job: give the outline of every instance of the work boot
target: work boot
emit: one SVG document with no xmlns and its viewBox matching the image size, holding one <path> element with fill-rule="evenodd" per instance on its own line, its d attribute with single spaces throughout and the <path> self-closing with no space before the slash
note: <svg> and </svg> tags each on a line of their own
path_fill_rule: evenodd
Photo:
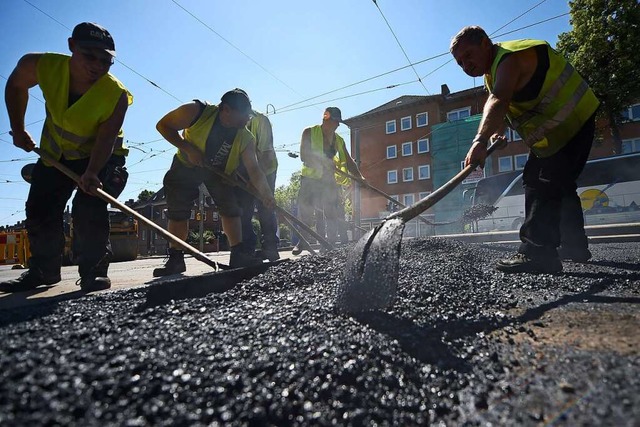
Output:
<svg viewBox="0 0 640 427">
<path fill-rule="evenodd" d="M 168 258 L 164 266 L 159 268 L 154 269 L 153 273 L 153 277 L 159 277 L 182 273 L 186 271 L 186 267 L 184 259 L 184 252 L 179 249 L 169 248 L 168 253 Z"/>
<path fill-rule="evenodd" d="M 109 289 L 111 286 L 111 281 L 108 276 L 109 256 L 105 255 L 96 265 L 80 265 L 79 268 L 80 278 L 77 284 L 79 284 L 82 290 L 86 292 L 90 292 Z"/>
<path fill-rule="evenodd" d="M 276 245 L 265 245 L 262 249 L 262 258 L 264 259 L 268 259 L 271 263 L 280 259 L 280 256 L 278 251 Z"/>
<path fill-rule="evenodd" d="M 230 257 L 229 266 L 232 268 L 238 268 L 249 267 L 259 265 L 262 263 L 262 260 L 256 257 L 253 252 L 251 253 L 248 252 L 243 244 L 240 243 L 230 248 Z"/>
<path fill-rule="evenodd" d="M 591 252 L 587 248 L 577 249 L 570 248 L 562 246 L 558 248 L 558 253 L 561 260 L 568 260 L 576 262 L 581 263 L 587 262 L 592 256 Z"/>
<path fill-rule="evenodd" d="M 501 260 L 497 262 L 495 267 L 496 269 L 505 273 L 533 273 L 552 274 L 562 272 L 563 268 L 561 261 L 558 257 L 539 257 L 533 258 L 527 255 L 521 253 L 517 253 L 513 257 Z"/>
<path fill-rule="evenodd" d="M 293 255 L 299 255 L 301 254 L 303 249 L 301 248 L 299 244 L 298 244 L 293 247 L 292 252 Z"/>
<path fill-rule="evenodd" d="M 60 273 L 49 275 L 44 275 L 40 269 L 36 267 L 31 267 L 30 269 L 23 273 L 16 279 L 8 280 L 0 283 L 0 291 L 9 293 L 16 292 L 22 292 L 32 290 L 43 285 L 51 285 L 61 281 Z"/>
</svg>

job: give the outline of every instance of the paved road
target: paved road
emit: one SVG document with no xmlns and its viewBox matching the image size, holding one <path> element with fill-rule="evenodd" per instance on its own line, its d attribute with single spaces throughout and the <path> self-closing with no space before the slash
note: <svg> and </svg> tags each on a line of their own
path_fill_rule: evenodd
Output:
<svg viewBox="0 0 640 427">
<path fill-rule="evenodd" d="M 173 280 L 177 277 L 192 277 L 213 272 L 212 268 L 190 256 L 186 256 L 187 271 L 182 275 L 163 278 L 153 278 L 152 273 L 153 269 L 162 266 L 164 261 L 164 256 L 155 256 L 151 257 L 140 258 L 135 261 L 112 263 L 109 270 L 109 276 L 112 281 L 111 289 L 98 292 L 107 292 L 159 283 L 169 280 Z M 41 287 L 34 291 L 14 294 L 7 294 L 0 292 L 0 309 L 14 308 L 38 303 L 82 297 L 88 293 L 81 290 L 76 283 L 79 278 L 76 266 L 67 266 L 62 268 L 62 281 L 56 285 L 45 287 Z M 25 270 L 13 269 L 11 265 L 6 266 L 2 265 L 0 269 L 0 281 L 16 278 Z M 228 264 L 229 260 L 229 251 L 205 254 L 211 259 L 219 263 Z M 289 251 L 280 252 L 281 258 L 297 258 L 306 254 L 295 256 Z"/>
</svg>

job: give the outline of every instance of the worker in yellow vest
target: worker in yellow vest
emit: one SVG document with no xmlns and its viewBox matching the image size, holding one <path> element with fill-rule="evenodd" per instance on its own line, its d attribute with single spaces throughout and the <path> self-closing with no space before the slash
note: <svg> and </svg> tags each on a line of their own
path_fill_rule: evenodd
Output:
<svg viewBox="0 0 640 427">
<path fill-rule="evenodd" d="M 335 243 L 338 226 L 338 221 L 344 221 L 344 212 L 341 202 L 339 185 L 337 180 L 342 180 L 343 176 L 336 176 L 336 168 L 345 170 L 356 176 L 363 178 L 355 162 L 347 151 L 344 139 L 335 132 L 342 121 L 340 108 L 335 107 L 329 107 L 324 111 L 322 124 L 306 128 L 303 132 L 301 139 L 300 157 L 303 162 L 298 200 L 298 211 L 300 220 L 310 226 L 315 222 L 317 232 L 320 236 L 325 236 L 330 243 Z M 298 244 L 292 251 L 294 255 L 300 254 L 303 248 Z M 320 217 L 320 212 L 324 213 L 324 223 Z"/>
<path fill-rule="evenodd" d="M 231 251 L 229 264 L 233 267 L 245 267 L 263 262 L 247 251 L 242 243 L 241 205 L 234 187 L 207 168 L 214 168 L 233 179 L 241 164 L 248 174 L 251 183 L 260 193 L 268 208 L 273 208 L 275 204 L 270 188 L 256 158 L 255 139 L 246 127 L 252 113 L 250 100 L 245 91 L 236 88 L 223 94 L 219 105 L 214 105 L 198 100 L 185 104 L 166 114 L 157 124 L 157 129 L 166 140 L 178 148 L 171 167 L 164 177 L 164 186 L 167 203 L 168 231 L 184 241 L 188 235 L 188 222 L 193 204 L 199 193 L 198 187 L 204 183 L 218 208 L 221 216 L 223 230 L 227 236 Z M 157 277 L 180 273 L 186 271 L 183 251 L 171 243 L 167 262 L 163 267 L 155 269 L 153 275 Z"/>
<path fill-rule="evenodd" d="M 121 128 L 128 107 L 133 101 L 132 96 L 122 83 L 109 73 L 115 57 L 115 44 L 109 32 L 99 24 L 84 22 L 75 27 L 68 41 L 71 56 L 52 53 L 30 53 L 22 57 L 7 81 L 5 96 L 11 126 L 14 145 L 28 152 L 35 148 L 35 142 L 25 128 L 24 119 L 30 88 L 39 85 L 46 101 L 46 118 L 40 140 L 40 149 L 80 175 L 79 188 L 73 200 L 74 235 L 78 258 L 81 290 L 90 291 L 110 288 L 111 282 L 107 275 L 111 252 L 109 242 L 109 216 L 106 202 L 95 196 L 97 188 L 102 188 L 116 198 L 123 189 L 127 174 L 123 167 L 128 150 L 124 147 Z M 41 285 L 51 285 L 59 282 L 64 244 L 63 225 L 63 210 L 76 186 L 75 182 L 47 163 L 39 160 L 33 170 L 31 186 L 26 204 L 26 224 L 31 252 L 28 270 L 17 279 L 0 284 L 0 290 L 11 292 L 29 290 Z"/>
<path fill-rule="evenodd" d="M 489 139 L 504 135 L 505 117 L 512 129 L 516 130 L 531 150 L 523 172 L 523 181 L 525 189 L 525 220 L 520 230 L 521 245 L 516 255 L 498 262 L 495 267 L 502 272 L 560 273 L 563 268 L 561 258 L 583 263 L 591 257 L 584 228 L 584 221 L 576 181 L 585 166 L 593 142 L 595 129 L 595 113 L 600 103 L 587 83 L 571 65 L 543 40 L 516 40 L 494 44 L 481 27 L 471 26 L 463 28 L 451 41 L 450 51 L 465 73 L 473 77 L 484 76 L 486 88 L 491 92 L 484 106 L 482 119 L 476 136 L 465 160 L 466 165 L 477 162 L 484 166 Z"/>
<path fill-rule="evenodd" d="M 275 261 L 280 258 L 278 250 L 279 238 L 277 234 L 277 219 L 273 208 L 268 208 L 253 196 L 239 189 L 243 212 L 242 217 L 243 243 L 247 251 L 254 252 L 257 242 L 257 236 L 253 229 L 252 220 L 256 210 L 260 226 L 261 257 L 270 261 Z M 273 144 L 273 133 L 271 124 L 267 116 L 254 110 L 247 127 L 255 138 L 256 144 L 255 149 L 258 163 L 266 177 L 272 196 L 275 191 L 275 185 L 278 163 Z"/>
</svg>

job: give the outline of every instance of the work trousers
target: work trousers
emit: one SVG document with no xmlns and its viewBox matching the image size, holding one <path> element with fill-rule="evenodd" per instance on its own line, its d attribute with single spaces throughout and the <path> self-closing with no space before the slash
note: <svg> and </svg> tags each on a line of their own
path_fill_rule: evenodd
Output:
<svg viewBox="0 0 640 427">
<path fill-rule="evenodd" d="M 45 277 L 54 276 L 60 273 L 65 242 L 63 227 L 63 216 L 66 204 L 76 187 L 76 183 L 53 166 L 45 166 L 42 160 L 38 160 L 33 170 L 31 186 L 26 203 L 26 225 L 30 246 L 31 255 L 28 266 L 40 269 Z M 106 201 L 85 193 L 78 189 L 72 203 L 74 258 L 78 259 L 80 275 L 88 273 L 101 261 L 107 264 L 112 254 L 109 240 L 110 224 Z M 68 160 L 63 157 L 59 161 L 78 175 L 82 175 L 86 169 L 90 159 Z M 109 162 L 120 166 L 124 165 L 124 156 L 112 156 Z M 98 176 L 104 181 L 103 170 Z"/>
<path fill-rule="evenodd" d="M 520 229 L 521 246 L 518 251 L 531 257 L 558 257 L 557 249 L 560 245 L 572 251 L 587 250 L 588 243 L 584 227 L 584 218 L 576 182 L 587 161 L 594 137 L 595 129 L 595 116 L 592 116 L 574 137 L 559 151 L 550 157 L 540 158 L 531 153 L 525 165 L 523 176 L 523 183 L 525 191 L 525 220 Z"/>
<path fill-rule="evenodd" d="M 255 211 L 257 210 L 257 214 L 260 225 L 261 233 L 261 244 L 263 248 L 269 248 L 273 249 L 277 248 L 279 241 L 277 234 L 277 221 L 275 211 L 266 207 L 253 196 L 239 189 L 241 193 L 239 197 L 242 208 L 242 229 L 243 243 L 246 248 L 256 248 L 257 236 L 252 225 L 252 219 Z M 266 176 L 267 182 L 271 190 L 272 196 L 275 190 L 276 171 Z"/>
<path fill-rule="evenodd" d="M 341 201 L 339 188 L 332 175 L 330 180 L 315 179 L 303 176 L 301 178 L 298 202 L 299 219 L 307 225 L 311 227 L 315 222 L 317 232 L 321 237 L 325 237 L 331 244 L 336 242 L 338 227 L 338 221 L 344 221 L 344 208 Z M 302 231 L 306 238 L 314 240 L 311 236 L 308 236 Z M 324 213 L 324 222 L 322 217 Z"/>
</svg>

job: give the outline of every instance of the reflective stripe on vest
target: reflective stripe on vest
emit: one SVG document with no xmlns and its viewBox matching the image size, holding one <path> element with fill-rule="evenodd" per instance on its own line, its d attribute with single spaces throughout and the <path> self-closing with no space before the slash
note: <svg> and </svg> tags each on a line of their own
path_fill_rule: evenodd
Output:
<svg viewBox="0 0 640 427">
<path fill-rule="evenodd" d="M 38 83 L 45 97 L 47 115 L 43 128 L 41 142 L 41 148 L 58 159 L 63 155 L 68 159 L 72 160 L 89 157 L 94 146 L 99 127 L 112 115 L 122 94 L 126 92 L 129 104 L 133 103 L 133 98 L 121 82 L 111 75 L 107 74 L 98 79 L 75 103 L 69 106 L 70 81 L 69 56 L 59 54 L 47 53 L 40 56 L 37 66 L 37 73 Z M 114 146 L 114 154 L 125 154 L 129 151 L 122 146 L 122 129 L 116 141 L 120 146 Z"/>
<path fill-rule="evenodd" d="M 542 45 L 546 46 L 549 58 L 549 66 L 541 89 L 535 99 L 526 101 L 511 101 L 507 117 L 511 125 L 519 134 L 537 157 L 547 157 L 556 153 L 574 136 L 597 109 L 599 102 L 586 82 L 564 58 L 553 50 L 544 40 L 517 40 L 508 42 L 498 43 L 498 50 L 489 75 L 485 75 L 485 84 L 491 92 L 498 65 L 503 55 Z"/>
<path fill-rule="evenodd" d="M 311 150 L 318 156 L 326 157 L 324 153 L 324 146 L 322 129 L 320 125 L 317 125 L 310 128 L 311 146 Z M 342 137 L 334 133 L 336 142 L 336 150 L 337 152 L 333 159 L 334 161 L 334 166 L 341 169 L 346 169 L 346 156 L 347 156 L 345 143 Z M 316 179 L 321 179 L 324 171 L 315 169 L 303 164 L 301 174 L 304 176 Z M 343 176 L 340 176 L 339 180 L 343 180 Z"/>
<path fill-rule="evenodd" d="M 203 102 L 205 107 L 197 121 L 191 126 L 183 131 L 183 135 L 186 141 L 190 143 L 198 149 L 201 153 L 205 154 L 206 150 L 206 143 L 218 113 L 219 107 Z M 246 127 L 238 130 L 231 147 L 225 166 L 224 173 L 230 175 L 237 169 L 240 164 L 240 159 L 241 155 L 249 144 L 255 144 L 254 136 L 249 131 Z M 196 167 L 188 159 L 185 154 L 178 150 L 177 157 L 182 163 L 188 167 Z"/>
</svg>

